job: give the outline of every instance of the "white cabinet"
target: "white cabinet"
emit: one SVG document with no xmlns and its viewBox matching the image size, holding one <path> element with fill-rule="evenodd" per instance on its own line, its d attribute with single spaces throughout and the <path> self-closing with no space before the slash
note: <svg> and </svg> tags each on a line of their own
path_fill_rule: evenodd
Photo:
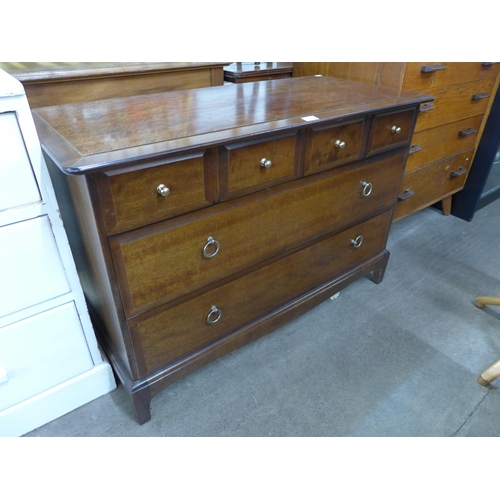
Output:
<svg viewBox="0 0 500 500">
<path fill-rule="evenodd" d="M 103 359 L 99 350 L 54 194 L 23 87 L 17 80 L 0 69 L 0 436 L 20 436 L 114 389 L 116 385 L 109 363 Z"/>
</svg>

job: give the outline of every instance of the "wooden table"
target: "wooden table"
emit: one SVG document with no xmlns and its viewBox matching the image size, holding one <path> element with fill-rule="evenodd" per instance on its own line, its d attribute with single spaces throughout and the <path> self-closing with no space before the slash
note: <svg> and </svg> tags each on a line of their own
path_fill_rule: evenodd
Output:
<svg viewBox="0 0 500 500">
<path fill-rule="evenodd" d="M 254 81 L 288 78 L 292 77 L 293 63 L 289 62 L 235 62 L 230 65 L 224 67 L 224 81 L 232 83 L 242 83 Z"/>
<path fill-rule="evenodd" d="M 0 67 L 20 81 L 24 86 L 31 108 L 112 98 L 221 85 L 224 83 L 223 68 L 228 62 L 156 62 L 152 63 L 132 62 L 14 62 L 10 63 L 0 63 Z"/>
</svg>

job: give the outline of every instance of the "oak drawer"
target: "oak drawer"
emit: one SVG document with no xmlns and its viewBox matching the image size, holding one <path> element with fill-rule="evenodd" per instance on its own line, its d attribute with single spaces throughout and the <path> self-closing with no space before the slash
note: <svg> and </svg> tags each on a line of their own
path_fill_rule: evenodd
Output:
<svg viewBox="0 0 500 500">
<path fill-rule="evenodd" d="M 141 169 L 128 172 L 119 170 L 96 174 L 96 181 L 103 219 L 108 234 L 111 235 L 152 223 L 207 206 L 213 203 L 217 194 L 216 174 L 217 170 L 217 157 L 215 151 L 209 150 L 193 154 L 188 157 L 169 159 L 158 165 L 146 165 Z"/>
<path fill-rule="evenodd" d="M 214 206 L 194 214 L 109 238 L 119 286 L 127 318 L 133 316 L 261 262 L 315 238 L 346 226 L 392 205 L 397 197 L 405 155 L 400 154 L 339 174 L 335 170 L 321 174 L 316 178 L 310 177 L 251 196 Z M 216 254 L 209 258 L 203 255 L 204 249 L 207 255 Z"/>
<path fill-rule="evenodd" d="M 458 191 L 463 188 L 470 166 L 473 154 L 473 150 L 469 150 L 454 156 L 408 172 L 404 175 L 401 187 L 399 200 L 395 211 L 394 220 L 397 220 L 419 210 L 429 206 Z"/>
<path fill-rule="evenodd" d="M 377 114 L 373 117 L 367 145 L 366 156 L 374 155 L 392 149 L 408 145 L 413 129 L 413 123 L 416 112 L 412 109 L 398 112 L 387 112 Z"/>
<path fill-rule="evenodd" d="M 436 87 L 466 82 L 481 80 L 494 79 L 497 77 L 500 67 L 498 63 L 487 65 L 487 63 L 475 62 L 463 62 L 427 63 L 413 62 L 407 64 L 403 84 L 403 89 L 409 91 L 424 91 L 429 90 L 428 93 L 433 94 L 430 90 Z"/>
<path fill-rule="evenodd" d="M 477 139 L 477 135 L 480 128 L 483 115 L 479 115 L 462 120 L 430 129 L 424 130 L 414 134 L 406 165 L 406 172 L 447 157 L 452 156 L 460 152 L 474 147 Z"/>
<path fill-rule="evenodd" d="M 381 215 L 317 243 L 177 306 L 161 312 L 154 311 L 129 322 L 130 329 L 140 340 L 145 364 L 143 376 L 189 355 L 311 290 L 359 265 L 382 252 L 384 249 L 391 219 L 391 209 Z"/>
<path fill-rule="evenodd" d="M 366 119 L 363 119 L 339 125 L 333 125 L 313 126 L 309 128 L 307 138 L 304 163 L 304 174 L 307 175 L 355 161 L 362 158 L 364 154 L 364 148 L 366 140 Z"/>
<path fill-rule="evenodd" d="M 474 116 L 483 114 L 486 110 L 494 88 L 495 80 L 484 80 L 441 87 L 433 89 L 434 102 L 422 105 L 420 109 L 421 111 L 416 122 L 415 132 L 435 127 Z"/>
<path fill-rule="evenodd" d="M 294 179 L 299 176 L 299 167 L 296 152 L 297 145 L 296 140 L 296 131 L 294 133 L 276 137 L 262 141 L 247 141 L 224 146 L 220 148 L 220 182 L 221 200 L 228 200 L 238 196 L 274 186 Z"/>
</svg>

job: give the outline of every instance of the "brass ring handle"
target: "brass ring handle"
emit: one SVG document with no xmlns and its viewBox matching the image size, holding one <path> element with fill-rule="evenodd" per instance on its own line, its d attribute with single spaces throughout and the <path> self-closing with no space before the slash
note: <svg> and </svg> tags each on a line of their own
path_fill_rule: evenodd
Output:
<svg viewBox="0 0 500 500">
<path fill-rule="evenodd" d="M 170 190 L 166 185 L 162 184 L 160 184 L 157 188 L 157 190 L 158 194 L 164 197 L 166 197 L 170 194 Z"/>
<path fill-rule="evenodd" d="M 207 241 L 203 249 L 203 256 L 207 258 L 212 258 L 219 252 L 220 246 L 219 242 L 212 237 L 210 236 Z M 211 253 L 209 253 L 209 247 L 212 245 L 216 246 L 215 247 L 215 251 Z"/>
<path fill-rule="evenodd" d="M 214 324 L 218 322 L 221 318 L 222 314 L 221 310 L 219 309 L 214 305 L 211 309 L 206 318 L 207 325 L 208 324 Z"/>
<path fill-rule="evenodd" d="M 340 149 L 345 148 L 346 144 L 344 141 L 338 140 L 335 142 L 335 146 Z"/>
<path fill-rule="evenodd" d="M 265 158 L 263 158 L 260 162 L 260 166 L 264 168 L 270 168 L 272 165 L 272 161 Z"/>
<path fill-rule="evenodd" d="M 402 130 L 401 127 L 395 125 L 395 126 L 392 127 L 391 131 L 394 133 L 399 134 L 401 131 Z"/>
<path fill-rule="evenodd" d="M 363 187 L 363 196 L 366 197 L 370 196 L 370 195 L 372 192 L 373 185 L 371 183 L 367 182 L 364 182 L 362 183 Z"/>
<path fill-rule="evenodd" d="M 355 248 L 359 248 L 362 245 L 363 241 L 363 237 L 364 236 L 360 235 L 358 237 L 352 240 L 351 239 L 351 243 Z"/>
</svg>

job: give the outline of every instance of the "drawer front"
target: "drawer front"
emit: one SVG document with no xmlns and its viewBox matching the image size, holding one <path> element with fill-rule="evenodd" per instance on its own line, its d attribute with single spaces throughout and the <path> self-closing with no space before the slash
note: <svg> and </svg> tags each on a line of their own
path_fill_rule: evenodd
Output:
<svg viewBox="0 0 500 500">
<path fill-rule="evenodd" d="M 166 221 L 151 228 L 146 228 L 110 238 L 110 244 L 126 314 L 129 318 L 154 307 L 273 257 L 321 235 L 334 231 L 392 205 L 396 201 L 405 155 L 401 154 L 337 175 L 326 173 L 320 179 L 306 178 L 252 198 L 242 198 L 232 205 L 222 204 L 186 218 L 177 220 L 170 224 Z"/>
<path fill-rule="evenodd" d="M 304 163 L 304 174 L 307 175 L 311 174 L 359 160 L 363 157 L 366 138 L 366 120 L 362 119 L 346 124 L 331 126 L 311 127 L 308 131 Z"/>
<path fill-rule="evenodd" d="M 238 143 L 221 147 L 220 152 L 220 180 L 221 200 L 227 200 L 292 180 L 299 176 L 296 152 L 296 133 L 293 134 L 260 142 L 253 142 Z"/>
<path fill-rule="evenodd" d="M 475 82 L 440 87 L 433 90 L 432 94 L 435 98 L 435 102 L 429 103 L 431 107 L 424 105 L 421 106 L 421 112 L 418 117 L 415 129 L 415 132 L 435 127 L 474 116 L 484 114 L 488 106 L 489 101 L 494 88 L 495 80 L 483 80 Z"/>
<path fill-rule="evenodd" d="M 0 288 L 0 317 L 4 316 L 69 292 L 70 288 L 51 227 L 50 222 L 47 216 L 37 218 L 5 226 L 0 228 Z"/>
<path fill-rule="evenodd" d="M 377 114 L 373 117 L 369 136 L 366 155 L 368 156 L 378 154 L 384 151 L 408 145 L 412 134 L 415 114 L 415 109 L 399 112 L 383 113 Z"/>
<path fill-rule="evenodd" d="M 406 165 L 406 171 L 409 171 L 469 149 L 475 146 L 483 115 L 479 115 L 474 117 L 419 132 L 414 134 Z"/>
<path fill-rule="evenodd" d="M 73 302 L 71 302 L 0 329 L 0 369 L 6 373 L 5 381 L 0 384 L 0 411 L 10 407 L 70 379 L 92 368 L 93 364 L 89 353 L 76 309 Z"/>
<path fill-rule="evenodd" d="M 129 322 L 131 329 L 138 337 L 143 351 L 145 366 L 143 376 L 178 360 L 200 349 L 317 287 L 375 256 L 384 250 L 392 213 L 388 211 L 372 219 L 328 238 L 244 276 L 170 309 Z M 359 241 L 363 240 L 359 247 L 354 246 L 353 241 Z"/>
<path fill-rule="evenodd" d="M 424 63 L 415 62 L 411 63 L 407 63 L 405 75 L 403 83 L 403 89 L 410 91 L 424 91 L 432 89 L 436 87 L 479 80 L 496 79 L 500 66 L 497 62 L 491 65 L 484 65 L 480 62 L 456 62 L 434 63 Z"/>
<path fill-rule="evenodd" d="M 41 201 L 41 198 L 36 180 L 16 116 L 15 112 L 5 112 L 0 114 L 0 211 L 3 210 Z"/>
<path fill-rule="evenodd" d="M 463 188 L 470 166 L 473 154 L 473 150 L 469 150 L 453 157 L 448 158 L 412 171 L 405 173 L 401 187 L 399 200 L 395 211 L 394 220 L 397 220 L 419 210 L 429 206 L 458 191 Z"/>
<path fill-rule="evenodd" d="M 208 206 L 214 202 L 218 185 L 212 180 L 217 178 L 216 153 L 211 150 L 183 159 L 173 159 L 160 165 L 124 173 L 119 171 L 106 174 L 102 173 L 96 175 L 96 184 L 105 226 L 109 235 L 132 229 Z"/>
</svg>

